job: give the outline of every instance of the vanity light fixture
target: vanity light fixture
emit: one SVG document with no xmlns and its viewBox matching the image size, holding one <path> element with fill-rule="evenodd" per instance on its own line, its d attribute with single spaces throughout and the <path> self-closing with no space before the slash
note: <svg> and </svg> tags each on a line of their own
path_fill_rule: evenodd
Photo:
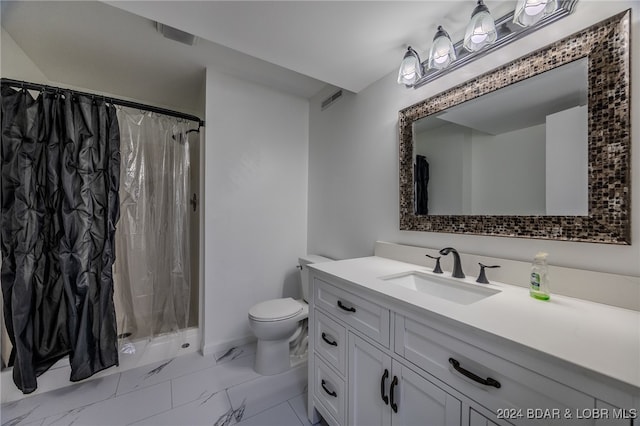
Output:
<svg viewBox="0 0 640 426">
<path fill-rule="evenodd" d="M 526 27 L 534 25 L 545 16 L 551 14 L 557 9 L 558 5 L 556 0 L 519 0 L 516 6 L 514 16 L 513 22 L 521 26 Z"/>
<path fill-rule="evenodd" d="M 466 31 L 465 38 L 454 44 L 445 30 L 440 25 L 432 43 L 428 60 L 418 66 L 419 56 L 417 52 L 411 48 L 405 53 L 397 80 L 399 84 L 403 84 L 407 87 L 418 88 L 497 49 L 536 31 L 573 13 L 578 0 L 518 0 L 515 10 L 493 21 L 485 4 L 480 0 L 473 11 L 471 20 Z M 476 32 L 479 27 L 483 30 Z"/>
<path fill-rule="evenodd" d="M 443 69 L 448 67 L 456 58 L 455 49 L 448 33 L 444 30 L 442 26 L 439 26 L 433 40 L 429 55 L 428 68 L 431 69 Z"/>
<path fill-rule="evenodd" d="M 409 46 L 405 54 L 399 70 L 397 82 L 399 84 L 403 84 L 410 86 L 416 83 L 423 75 L 423 67 L 419 56 L 417 52 Z"/>
<path fill-rule="evenodd" d="M 497 32 L 494 20 L 483 0 L 478 0 L 477 5 L 472 13 L 471 19 L 467 27 L 463 45 L 468 51 L 475 52 L 487 45 L 495 43 L 497 36 Z"/>
</svg>

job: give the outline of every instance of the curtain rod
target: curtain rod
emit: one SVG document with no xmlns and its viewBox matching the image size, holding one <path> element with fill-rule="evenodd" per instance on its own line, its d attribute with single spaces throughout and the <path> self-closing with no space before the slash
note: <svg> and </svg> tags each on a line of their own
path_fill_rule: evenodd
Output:
<svg viewBox="0 0 640 426">
<path fill-rule="evenodd" d="M 5 84 L 15 88 L 22 88 L 41 91 L 68 91 L 75 95 L 82 95 L 90 97 L 94 97 L 102 99 L 106 102 L 116 105 L 139 109 L 193 121 L 198 122 L 201 127 L 205 127 L 205 122 L 196 116 L 175 111 L 134 102 L 105 96 L 68 89 L 60 88 L 52 86 L 27 82 L 5 78 L 1 78 L 0 83 L 4 85 Z"/>
</svg>

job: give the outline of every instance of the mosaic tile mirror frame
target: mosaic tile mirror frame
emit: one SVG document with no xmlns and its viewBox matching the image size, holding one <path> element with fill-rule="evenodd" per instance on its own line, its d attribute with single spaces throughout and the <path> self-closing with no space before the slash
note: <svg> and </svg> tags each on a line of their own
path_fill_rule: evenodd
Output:
<svg viewBox="0 0 640 426">
<path fill-rule="evenodd" d="M 620 244 L 630 244 L 630 186 L 631 180 L 630 141 L 630 9 L 494 70 L 400 111 L 399 116 L 400 202 L 400 229 L 405 230 L 470 234 Z M 588 63 L 588 216 L 578 216 L 416 215 L 414 208 L 414 194 L 413 123 L 419 119 L 554 68 L 585 57 Z"/>
</svg>

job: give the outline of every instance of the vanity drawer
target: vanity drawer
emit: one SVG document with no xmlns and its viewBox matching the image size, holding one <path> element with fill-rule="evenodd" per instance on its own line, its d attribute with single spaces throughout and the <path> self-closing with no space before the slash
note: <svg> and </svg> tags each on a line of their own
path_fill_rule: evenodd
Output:
<svg viewBox="0 0 640 426">
<path fill-rule="evenodd" d="M 343 376 L 346 372 L 346 331 L 345 327 L 334 321 L 320 311 L 316 310 L 315 332 L 314 350 L 331 365 L 333 365 Z"/>
<path fill-rule="evenodd" d="M 554 424 L 561 425 L 568 420 L 563 417 L 566 409 L 575 414 L 576 410 L 595 407 L 593 398 L 574 389 L 450 336 L 442 333 L 427 325 L 397 314 L 395 324 L 395 352 L 495 413 L 505 413 L 505 409 L 515 409 L 507 412 L 510 417 L 505 419 L 515 424 Z M 462 372 L 456 370 L 450 359 L 456 360 L 458 368 L 471 372 L 479 379 L 491 378 L 499 383 L 499 388 L 490 384 L 481 384 L 464 376 Z M 558 418 L 543 419 L 539 417 L 545 411 L 538 411 L 528 415 L 527 409 L 556 410 L 547 412 L 551 415 L 556 413 Z M 578 419 L 574 417 L 570 424 L 593 424 L 593 419 Z M 496 421 L 497 417 L 489 420 Z"/>
<path fill-rule="evenodd" d="M 316 355 L 314 358 L 314 396 L 334 419 L 341 425 L 345 424 L 346 402 L 346 390 L 345 381 L 341 378 Z"/>
<path fill-rule="evenodd" d="M 368 337 L 389 348 L 389 310 L 353 294 L 336 287 L 317 278 L 314 278 L 314 301 L 315 305 L 323 309 L 331 315 L 339 319 L 355 329 L 363 333 Z"/>
</svg>

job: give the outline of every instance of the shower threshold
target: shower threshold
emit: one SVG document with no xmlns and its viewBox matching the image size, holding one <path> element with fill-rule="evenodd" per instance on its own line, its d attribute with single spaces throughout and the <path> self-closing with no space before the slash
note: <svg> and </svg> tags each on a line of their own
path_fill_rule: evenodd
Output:
<svg viewBox="0 0 640 426">
<path fill-rule="evenodd" d="M 118 373 L 135 368 L 189 353 L 197 352 L 200 347 L 200 335 L 198 327 L 191 327 L 179 332 L 157 336 L 152 339 L 140 339 L 132 341 L 127 353 L 119 352 L 119 366 L 106 369 L 81 382 L 85 382 Z M 0 373 L 1 391 L 0 389 L 1 403 L 7 403 L 53 390 L 63 388 L 80 382 L 73 382 L 69 381 L 70 373 L 68 357 L 64 357 L 47 371 L 38 377 L 38 389 L 29 395 L 25 395 L 14 385 L 12 377 L 12 368 L 7 368 Z"/>
</svg>

